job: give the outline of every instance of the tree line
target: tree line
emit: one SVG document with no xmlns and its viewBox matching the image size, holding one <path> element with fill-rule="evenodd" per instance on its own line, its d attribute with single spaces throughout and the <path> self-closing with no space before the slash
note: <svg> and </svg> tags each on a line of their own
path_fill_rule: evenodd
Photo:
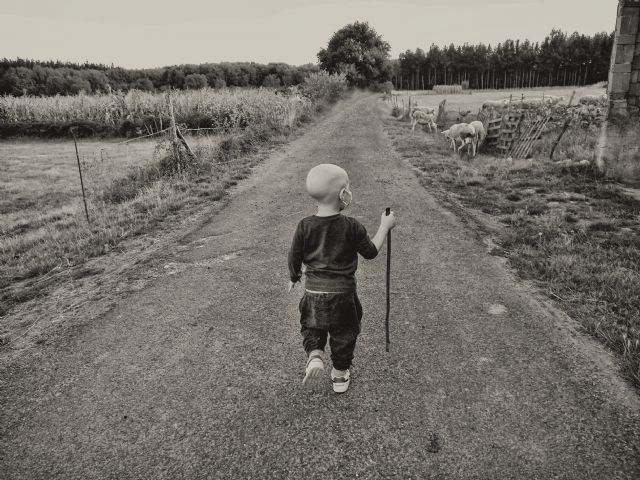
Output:
<svg viewBox="0 0 640 480">
<path fill-rule="evenodd" d="M 426 52 L 420 48 L 404 52 L 395 60 L 390 59 L 390 45 L 365 22 L 355 22 L 334 33 L 327 46 L 318 53 L 319 65 L 293 66 L 281 63 L 260 64 L 244 62 L 173 66 L 151 69 L 131 69 L 88 63 L 41 62 L 27 59 L 0 60 L 0 94 L 16 95 L 66 95 L 136 89 L 148 91 L 164 90 L 168 88 L 186 89 L 260 86 L 275 87 L 301 84 L 309 73 L 323 69 L 333 73 L 344 73 L 351 85 L 362 87 L 381 85 L 391 80 L 395 89 L 429 89 L 436 85 L 461 84 L 473 89 L 530 87 L 593 84 L 607 79 L 614 34 L 598 33 L 591 36 L 574 33 L 570 35 L 555 28 L 541 43 L 507 39 L 494 47 L 481 43 L 442 47 L 433 44 Z"/>
<path fill-rule="evenodd" d="M 205 87 L 222 88 L 227 86 L 244 87 L 277 87 L 301 84 L 309 73 L 319 71 L 319 67 L 312 64 L 297 66 L 280 63 L 261 64 L 250 62 L 241 62 L 209 63 L 197 65 L 183 65 L 149 69 L 129 69 L 90 63 L 81 64 L 55 61 L 38 61 L 18 58 L 14 60 L 3 58 L 0 62 L 0 94 L 17 96 L 28 95 L 72 95 L 80 92 L 91 93 L 136 89 L 147 91 L 161 91 L 169 88 L 186 89 L 196 89 Z"/>
<path fill-rule="evenodd" d="M 408 50 L 400 55 L 398 60 L 392 61 L 393 66 L 391 79 L 396 89 L 431 89 L 433 85 L 464 84 L 473 89 L 498 88 L 518 88 L 548 86 L 585 85 L 607 80 L 614 34 L 598 33 L 592 36 L 575 33 L 570 35 L 555 28 L 542 42 L 533 43 L 528 40 L 521 41 L 508 39 L 494 47 L 482 43 L 474 45 L 467 44 L 455 46 L 442 47 L 432 44 L 427 53 L 418 47 L 415 52 Z"/>
</svg>

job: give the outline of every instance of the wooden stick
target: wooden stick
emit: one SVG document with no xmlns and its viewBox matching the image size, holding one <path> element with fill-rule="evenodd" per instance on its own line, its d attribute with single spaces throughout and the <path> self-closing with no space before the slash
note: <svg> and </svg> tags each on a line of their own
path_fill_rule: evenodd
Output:
<svg viewBox="0 0 640 480">
<path fill-rule="evenodd" d="M 72 127 L 71 132 L 73 136 L 78 168 L 80 180 L 83 199 L 84 207 L 87 223 L 90 224 L 90 222 L 87 205 L 86 200 L 86 196 L 83 181 L 80 159 L 77 144 L 76 135 L 74 130 Z"/>
<path fill-rule="evenodd" d="M 553 160 L 553 156 L 558 145 L 572 122 L 572 118 L 569 116 L 566 120 L 560 133 L 557 139 L 552 146 L 550 153 L 550 160 Z M 576 91 L 574 90 L 569 100 L 568 107 L 570 107 L 572 103 L 575 96 Z"/>
<path fill-rule="evenodd" d="M 390 279 L 391 257 L 391 230 L 387 234 L 387 257 L 386 280 L 386 312 L 385 323 L 386 345 L 386 352 L 389 352 L 390 338 L 389 326 L 390 308 Z M 390 215 L 390 207 L 387 207 L 385 213 L 387 216 Z"/>
<path fill-rule="evenodd" d="M 188 154 L 191 158 L 195 158 L 195 155 L 178 127 L 176 130 L 177 136 L 185 148 Z"/>
<path fill-rule="evenodd" d="M 174 159 L 177 163 L 178 167 L 181 168 L 180 159 L 180 153 L 179 149 L 178 140 L 177 128 L 175 120 L 174 112 L 171 95 L 171 90 L 167 90 L 167 101 L 169 110 L 170 128 L 169 126 L 172 147 Z"/>
</svg>

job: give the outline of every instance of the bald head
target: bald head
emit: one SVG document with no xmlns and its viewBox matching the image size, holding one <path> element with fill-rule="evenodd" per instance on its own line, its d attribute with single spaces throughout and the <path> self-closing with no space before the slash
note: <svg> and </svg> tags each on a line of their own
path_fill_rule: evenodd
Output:
<svg viewBox="0 0 640 480">
<path fill-rule="evenodd" d="M 335 196 L 337 197 L 342 189 L 348 186 L 349 182 L 349 178 L 347 172 L 339 166 L 332 164 L 320 164 L 310 170 L 306 179 L 306 187 L 309 194 L 314 199 L 320 201 Z"/>
</svg>

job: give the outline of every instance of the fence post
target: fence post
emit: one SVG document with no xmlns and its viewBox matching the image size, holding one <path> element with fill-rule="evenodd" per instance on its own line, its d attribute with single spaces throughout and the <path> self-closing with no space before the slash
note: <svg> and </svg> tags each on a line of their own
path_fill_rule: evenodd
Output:
<svg viewBox="0 0 640 480">
<path fill-rule="evenodd" d="M 169 112 L 170 127 L 169 130 L 170 138 L 174 160 L 179 168 L 182 167 L 180 159 L 180 153 L 179 149 L 178 140 L 177 126 L 175 120 L 174 111 L 172 101 L 171 92 L 170 88 L 167 92 L 167 100 Z"/>
</svg>

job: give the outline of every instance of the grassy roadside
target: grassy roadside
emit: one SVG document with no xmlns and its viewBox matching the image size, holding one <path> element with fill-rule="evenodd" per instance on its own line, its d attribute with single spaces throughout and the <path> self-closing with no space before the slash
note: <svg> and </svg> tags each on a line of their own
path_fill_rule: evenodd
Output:
<svg viewBox="0 0 640 480">
<path fill-rule="evenodd" d="M 189 161 L 187 168 L 177 171 L 164 145 L 160 144 L 157 161 L 136 165 L 129 165 L 116 177 L 107 182 L 88 186 L 91 190 L 89 212 L 92 222 L 87 226 L 82 207 L 69 208 L 64 205 L 45 210 L 44 205 L 50 206 L 53 198 L 39 199 L 27 215 L 23 209 L 15 214 L 0 216 L 0 317 L 8 314 L 16 305 L 46 293 L 52 285 L 50 279 L 60 273 L 81 265 L 89 259 L 123 248 L 124 241 L 141 234 L 159 230 L 165 222 L 185 209 L 208 205 L 223 198 L 229 189 L 251 173 L 252 169 L 260 160 L 260 153 L 289 140 L 303 124 L 309 122 L 331 104 L 329 99 L 317 98 L 310 112 L 297 122 L 295 128 L 279 129 L 267 124 L 253 125 L 242 130 L 219 135 L 212 140 L 194 148 L 197 159 Z M 3 328 L 0 332 L 0 344 L 10 340 Z M 8 210 L 15 202 L 11 200 L 5 206 Z"/>
<path fill-rule="evenodd" d="M 485 219 L 484 225 L 491 233 L 497 246 L 496 253 L 506 256 L 521 277 L 534 282 L 568 313 L 619 356 L 623 374 L 640 389 L 640 263 L 640 201 L 624 193 L 619 184 L 601 179 L 590 166 L 551 162 L 541 156 L 531 161 L 509 161 L 482 154 L 470 161 L 457 158 L 442 139 L 420 131 L 412 135 L 409 125 L 389 117 L 384 118 L 384 126 L 397 151 L 421 172 L 421 181 L 444 200 L 479 212 L 476 217 Z M 569 151 L 563 154 L 575 157 L 584 147 L 583 133 L 576 131 L 565 140 Z"/>
</svg>

